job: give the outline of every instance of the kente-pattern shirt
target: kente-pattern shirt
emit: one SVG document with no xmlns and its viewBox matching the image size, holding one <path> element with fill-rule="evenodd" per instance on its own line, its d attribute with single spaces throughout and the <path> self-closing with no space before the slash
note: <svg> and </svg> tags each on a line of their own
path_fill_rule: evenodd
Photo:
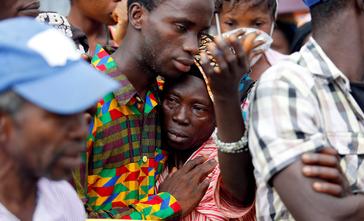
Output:
<svg viewBox="0 0 364 221">
<path fill-rule="evenodd" d="M 353 193 L 363 193 L 364 189 L 364 114 L 350 92 L 350 84 L 348 78 L 338 69 L 312 37 L 299 53 L 291 55 L 286 61 L 282 61 L 265 72 L 257 84 L 256 89 L 252 92 L 249 110 L 249 147 L 253 157 L 257 187 L 256 205 L 257 219 L 266 221 L 271 220 L 295 220 L 286 207 L 271 183 L 270 179 L 293 163 L 299 160 L 301 155 L 308 152 L 315 152 L 325 147 L 334 147 L 340 155 L 340 163 L 343 173 L 347 178 Z"/>
<path fill-rule="evenodd" d="M 87 144 L 87 149 L 84 160 L 85 164 L 74 175 L 76 188 L 85 205 L 90 217 L 136 219 L 163 219 L 176 215 L 181 209 L 177 201 L 171 194 L 164 192 L 156 194 L 155 187 L 156 179 L 163 169 L 166 159 L 166 153 L 161 148 L 161 135 L 159 109 L 159 94 L 158 87 L 156 82 L 148 91 L 144 102 L 140 97 L 125 75 L 118 71 L 116 62 L 112 58 L 102 47 L 98 45 L 92 64 L 99 70 L 106 73 L 116 80 L 122 85 L 120 89 L 105 96 L 102 100 L 98 102 L 96 114 L 91 122 Z"/>
</svg>

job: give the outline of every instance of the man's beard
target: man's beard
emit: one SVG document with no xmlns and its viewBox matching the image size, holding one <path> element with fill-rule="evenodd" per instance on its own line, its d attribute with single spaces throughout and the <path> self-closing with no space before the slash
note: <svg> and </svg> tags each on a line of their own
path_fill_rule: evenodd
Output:
<svg viewBox="0 0 364 221">
<path fill-rule="evenodd" d="M 142 47 L 141 54 L 139 59 L 140 63 L 147 74 L 151 76 L 155 77 L 160 74 L 163 73 L 162 68 L 163 64 L 159 64 L 158 61 L 158 56 L 156 51 L 154 47 L 152 46 L 154 45 L 153 41 L 149 40 L 146 38 L 145 42 Z"/>
</svg>

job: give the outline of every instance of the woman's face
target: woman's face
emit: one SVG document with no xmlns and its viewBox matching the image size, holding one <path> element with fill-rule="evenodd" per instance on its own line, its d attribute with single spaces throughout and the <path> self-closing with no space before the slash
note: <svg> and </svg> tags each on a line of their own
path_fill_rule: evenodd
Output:
<svg viewBox="0 0 364 221">
<path fill-rule="evenodd" d="M 119 0 L 78 0 L 78 6 L 84 15 L 106 25 L 113 25 L 117 22 L 113 20 L 112 14 L 117 5 L 117 3 L 121 1 Z"/>
<path fill-rule="evenodd" d="M 189 150 L 200 146 L 210 137 L 215 127 L 215 121 L 213 105 L 206 88 L 204 80 L 191 75 L 186 77 L 181 81 L 174 84 L 174 85 L 167 89 L 163 104 L 163 131 L 166 144 L 169 148 L 181 150 Z"/>
<path fill-rule="evenodd" d="M 274 22 L 273 16 L 271 10 L 267 6 L 263 4 L 255 6 L 253 4 L 246 1 L 241 1 L 237 3 L 232 7 L 230 1 L 224 1 L 223 7 L 221 15 L 221 26 L 222 32 L 227 32 L 239 28 L 247 27 L 254 28 L 258 29 L 267 33 L 271 34 L 272 27 Z"/>
</svg>

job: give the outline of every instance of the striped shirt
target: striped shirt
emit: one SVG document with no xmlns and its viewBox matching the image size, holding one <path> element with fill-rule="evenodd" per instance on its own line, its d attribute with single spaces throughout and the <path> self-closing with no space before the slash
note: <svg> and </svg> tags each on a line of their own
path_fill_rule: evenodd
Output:
<svg viewBox="0 0 364 221">
<path fill-rule="evenodd" d="M 240 207 L 233 204 L 219 195 L 220 191 L 221 179 L 219 165 L 217 165 L 214 170 L 210 173 L 206 179 L 210 179 L 211 181 L 209 186 L 205 194 L 200 202 L 196 208 L 188 215 L 182 218 L 181 220 L 186 221 L 226 221 L 230 220 L 249 221 L 255 221 L 255 211 L 254 202 L 250 207 L 244 208 Z M 217 154 L 218 152 L 215 144 L 212 138 L 211 138 L 203 144 L 198 150 L 194 152 L 191 156 L 185 163 L 200 156 L 208 156 L 208 160 L 213 159 L 218 160 Z M 157 186 L 165 180 L 169 173 L 168 168 L 166 168 L 158 179 Z"/>
<path fill-rule="evenodd" d="M 78 197 L 75 191 L 69 183 L 65 181 L 52 181 L 45 178 L 39 179 L 38 186 L 37 199 L 35 211 L 33 215 L 33 221 L 84 221 L 86 218 L 86 214 L 82 203 Z M 0 203 L 0 221 L 21 221 L 17 217 L 7 210 L 5 206 Z"/>
<path fill-rule="evenodd" d="M 251 97 L 249 127 L 249 145 L 253 158 L 256 179 L 258 187 L 257 192 L 256 207 L 258 220 L 294 220 L 275 190 L 270 184 L 272 177 L 297 160 L 303 153 L 317 151 L 324 147 L 333 147 L 339 152 L 341 166 L 351 186 L 353 192 L 364 192 L 364 124 L 364 114 L 350 93 L 350 84 L 348 79 L 333 63 L 312 37 L 299 53 L 291 55 L 289 59 L 272 67 L 261 77 Z"/>
</svg>

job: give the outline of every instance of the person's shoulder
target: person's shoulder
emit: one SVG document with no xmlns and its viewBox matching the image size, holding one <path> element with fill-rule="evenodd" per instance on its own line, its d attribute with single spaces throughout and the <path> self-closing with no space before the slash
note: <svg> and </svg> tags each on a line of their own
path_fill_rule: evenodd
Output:
<svg viewBox="0 0 364 221">
<path fill-rule="evenodd" d="M 69 182 L 65 181 L 66 180 L 55 181 L 45 178 L 41 178 L 38 183 L 38 187 L 40 192 L 40 196 L 43 201 L 48 203 L 47 208 L 51 210 L 55 207 L 50 205 L 57 205 L 58 210 L 63 210 L 64 217 L 75 217 L 75 220 L 80 220 L 85 217 L 85 212 L 82 201 L 81 201 L 76 192 Z"/>
<path fill-rule="evenodd" d="M 273 65 L 277 63 L 281 60 L 286 59 L 290 56 L 289 55 L 283 54 L 273 49 L 268 49 L 265 53 L 265 55 L 268 61 L 271 65 Z"/>
<path fill-rule="evenodd" d="M 67 205 L 68 202 L 76 202 L 80 201 L 78 197 L 76 192 L 69 182 L 68 182 L 64 180 L 59 181 L 55 181 L 45 178 L 41 178 L 38 184 L 38 186 L 41 192 L 41 194 L 43 194 L 48 198 L 52 198 L 56 201 L 63 204 L 63 205 Z"/>
<path fill-rule="evenodd" d="M 308 87 L 313 87 L 314 81 L 313 74 L 309 70 L 301 53 L 297 52 L 283 58 L 266 70 L 261 77 L 259 81 L 259 84 L 267 83 L 271 84 L 275 82 L 284 82 L 289 84 L 298 85 L 304 85 Z"/>
</svg>

